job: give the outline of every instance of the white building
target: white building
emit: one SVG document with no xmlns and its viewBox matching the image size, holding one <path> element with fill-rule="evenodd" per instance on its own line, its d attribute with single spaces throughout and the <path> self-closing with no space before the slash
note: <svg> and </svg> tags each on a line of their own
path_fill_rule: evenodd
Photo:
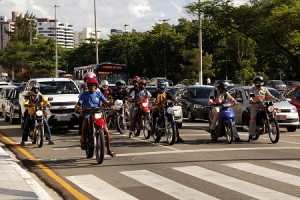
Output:
<svg viewBox="0 0 300 200">
<path fill-rule="evenodd" d="M 55 39 L 55 25 L 57 28 L 57 44 L 65 48 L 74 48 L 74 32 L 73 25 L 71 25 L 67 23 L 63 23 L 53 20 L 51 20 L 47 18 L 37 18 L 37 24 L 36 28 L 37 30 L 37 34 L 43 35 L 47 37 L 49 37 Z M 55 24 L 56 22 L 56 26 Z"/>
<path fill-rule="evenodd" d="M 83 30 L 78 32 L 74 32 L 74 42 L 75 46 L 79 45 L 81 43 L 89 43 L 94 40 L 95 40 L 96 34 L 95 36 L 95 32 L 94 30 L 96 29 L 88 28 L 83 28 Z M 97 33 L 97 37 L 99 40 L 100 36 L 100 32 Z"/>
<path fill-rule="evenodd" d="M 9 35 L 5 32 L 7 31 L 11 31 L 9 32 L 13 31 L 15 26 L 15 22 L 8 21 L 6 17 L 4 16 L 0 16 L 0 49 L 4 49 L 5 48 L 7 44 L 10 39 Z"/>
</svg>

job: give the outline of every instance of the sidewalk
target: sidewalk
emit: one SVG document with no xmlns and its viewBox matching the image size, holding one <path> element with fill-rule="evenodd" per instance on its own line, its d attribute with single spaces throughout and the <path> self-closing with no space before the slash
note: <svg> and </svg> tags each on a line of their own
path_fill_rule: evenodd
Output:
<svg viewBox="0 0 300 200">
<path fill-rule="evenodd" d="M 0 199 L 10 200 L 13 199 L 31 199 L 31 200 L 35 199 L 50 200 L 52 199 L 46 191 L 31 177 L 29 173 L 20 167 L 15 160 L 6 153 L 0 145 Z"/>
</svg>

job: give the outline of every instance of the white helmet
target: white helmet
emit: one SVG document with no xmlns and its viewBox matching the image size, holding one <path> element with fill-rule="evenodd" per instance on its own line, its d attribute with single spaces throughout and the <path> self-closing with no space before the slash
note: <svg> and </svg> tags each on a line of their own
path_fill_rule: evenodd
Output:
<svg viewBox="0 0 300 200">
<path fill-rule="evenodd" d="M 108 87 L 108 81 L 106 80 L 102 80 L 101 82 L 101 86 L 103 89 L 107 89 Z"/>
</svg>

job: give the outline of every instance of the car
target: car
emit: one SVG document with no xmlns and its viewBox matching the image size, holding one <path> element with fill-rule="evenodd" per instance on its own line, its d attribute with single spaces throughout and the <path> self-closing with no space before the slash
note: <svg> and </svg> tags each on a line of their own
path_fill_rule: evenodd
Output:
<svg viewBox="0 0 300 200">
<path fill-rule="evenodd" d="M 280 127 L 286 127 L 287 131 L 290 132 L 295 132 L 299 123 L 299 118 L 296 107 L 288 102 L 286 98 L 281 95 L 279 91 L 273 88 L 267 87 L 271 94 L 277 98 L 280 99 L 280 102 L 275 102 L 274 105 L 275 108 L 279 108 L 276 114 L 276 118 Z M 235 121 L 237 125 L 247 125 L 248 127 L 250 117 L 249 116 L 249 105 L 250 107 L 249 98 L 249 92 L 252 87 L 253 86 L 239 86 L 241 87 L 236 87 L 229 90 L 229 92 L 232 96 L 234 98 L 238 101 L 238 105 L 237 105 L 231 108 L 235 111 Z"/>
<path fill-rule="evenodd" d="M 182 109 L 183 117 L 187 117 L 190 122 L 194 122 L 196 118 L 203 120 L 209 120 L 209 117 L 210 107 L 208 104 L 208 98 L 210 94 L 214 89 L 214 87 L 210 85 L 204 85 L 194 84 L 196 85 L 191 85 L 184 87 L 178 89 L 175 95 L 175 96 L 182 105 L 181 104 Z"/>
<path fill-rule="evenodd" d="M 147 85 L 156 86 L 157 88 L 157 85 L 158 81 L 162 80 L 166 83 L 166 87 L 170 86 L 169 85 L 169 81 L 164 77 L 154 77 L 149 80 L 149 84 Z"/>
<path fill-rule="evenodd" d="M 15 87 L 11 89 L 10 90 L 7 99 L 5 109 L 3 115 L 5 121 L 9 121 L 12 124 L 16 124 L 20 122 L 20 112 L 19 95 L 22 90 L 23 92 L 23 88 L 21 87 Z"/>
<path fill-rule="evenodd" d="M 298 81 L 288 80 L 290 81 L 284 81 L 284 82 L 288 88 L 295 87 L 293 86 L 300 85 L 300 82 Z"/>
<path fill-rule="evenodd" d="M 289 102 L 295 106 L 296 106 L 298 113 L 299 119 L 300 117 L 300 85 L 296 85 L 298 86 L 295 86 L 288 91 L 285 95 L 285 96 Z"/>
<path fill-rule="evenodd" d="M 24 117 L 26 109 L 24 106 L 24 99 L 25 95 L 29 92 L 30 84 L 32 82 L 38 82 L 40 85 L 40 91 L 46 98 L 51 99 L 50 104 L 51 102 L 51 108 L 47 110 L 47 117 L 48 123 L 51 128 L 72 128 L 76 125 L 78 125 L 78 115 L 75 111 L 75 104 L 77 103 L 79 96 L 79 91 L 78 87 L 75 82 L 71 79 L 67 78 L 35 78 L 28 81 L 26 86 L 24 90 L 20 93 L 19 98 L 21 113 L 20 120 L 21 118 L 21 128 L 24 121 Z"/>
<path fill-rule="evenodd" d="M 0 116 L 2 116 L 4 114 L 5 110 L 6 103 L 7 99 L 10 89 L 17 87 L 18 86 L 10 85 L 1 85 L 0 90 Z"/>
<path fill-rule="evenodd" d="M 270 80 L 266 82 L 265 85 L 266 86 L 274 88 L 280 92 L 283 93 L 285 90 L 286 92 L 287 87 L 285 83 L 281 80 Z"/>
</svg>

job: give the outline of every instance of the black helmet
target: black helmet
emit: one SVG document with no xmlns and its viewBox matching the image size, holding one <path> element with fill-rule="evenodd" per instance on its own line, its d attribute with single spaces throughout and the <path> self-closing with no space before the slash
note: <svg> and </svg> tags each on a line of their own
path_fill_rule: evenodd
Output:
<svg viewBox="0 0 300 200">
<path fill-rule="evenodd" d="M 227 91 L 227 90 L 229 83 L 227 81 L 221 80 L 217 82 L 217 89 L 223 92 Z"/>
<path fill-rule="evenodd" d="M 37 82 L 34 82 L 30 83 L 30 93 L 33 95 L 37 95 L 40 89 L 40 84 Z"/>
<path fill-rule="evenodd" d="M 253 82 L 256 87 L 259 87 L 263 85 L 264 83 L 263 77 L 261 76 L 256 76 L 253 78 Z"/>
<path fill-rule="evenodd" d="M 158 87 L 159 92 L 164 92 L 166 87 L 166 83 L 165 80 L 161 79 L 162 80 L 158 80 L 157 89 Z"/>
<path fill-rule="evenodd" d="M 115 86 L 118 88 L 124 88 L 126 84 L 124 80 L 120 79 L 116 81 Z"/>
</svg>

